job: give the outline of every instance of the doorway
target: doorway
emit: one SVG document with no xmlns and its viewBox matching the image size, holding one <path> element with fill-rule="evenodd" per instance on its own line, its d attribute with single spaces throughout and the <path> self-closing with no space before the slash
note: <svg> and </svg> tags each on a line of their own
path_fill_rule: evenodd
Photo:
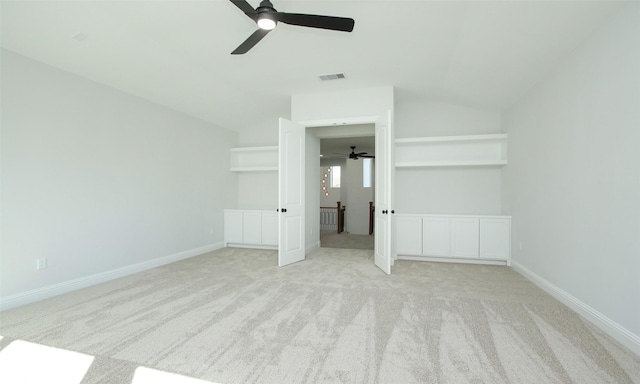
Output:
<svg viewBox="0 0 640 384">
<path fill-rule="evenodd" d="M 375 177 L 375 193 L 376 209 L 374 215 L 375 227 L 374 264 L 386 274 L 390 274 L 394 259 L 392 252 L 392 223 L 391 216 L 394 212 L 391 208 L 393 192 L 393 111 L 389 110 L 385 113 L 377 116 L 348 119 L 343 119 L 338 123 L 331 120 L 324 120 L 325 125 L 310 121 L 295 123 L 283 118 L 279 118 L 279 222 L 278 265 L 283 266 L 305 259 L 305 254 L 319 246 L 319 218 L 317 220 L 319 197 L 310 198 L 306 191 L 315 195 L 319 190 L 314 188 L 318 185 L 320 150 L 320 137 L 308 129 L 324 126 L 328 123 L 343 133 L 339 137 L 354 136 L 345 134 L 344 125 L 355 124 L 373 125 L 376 158 Z M 329 129 L 315 131 L 327 134 Z M 372 136 L 370 131 L 369 133 L 356 136 Z M 370 130 L 367 125 L 364 130 Z"/>
<path fill-rule="evenodd" d="M 375 191 L 374 187 L 375 151 L 375 136 L 371 135 L 366 136 L 328 137 L 330 134 L 315 131 L 317 135 L 323 136 L 320 140 L 320 177 L 318 181 L 320 218 L 320 246 L 328 248 L 357 249 L 374 250 L 373 213 Z M 373 132 L 374 126 L 371 124 L 364 127 L 343 126 L 340 133 L 344 135 L 351 130 L 365 128 Z M 313 130 L 320 130 L 327 127 L 317 127 Z"/>
</svg>

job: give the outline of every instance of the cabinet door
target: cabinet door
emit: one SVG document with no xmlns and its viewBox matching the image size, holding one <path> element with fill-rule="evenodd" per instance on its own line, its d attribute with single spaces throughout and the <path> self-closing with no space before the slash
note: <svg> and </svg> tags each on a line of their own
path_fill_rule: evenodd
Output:
<svg viewBox="0 0 640 384">
<path fill-rule="evenodd" d="M 421 255 L 422 249 L 422 217 L 404 217 L 399 215 L 395 217 L 396 231 L 396 253 L 403 255 Z"/>
<path fill-rule="evenodd" d="M 480 258 L 508 260 L 510 255 L 510 220 L 501 218 L 497 219 L 480 219 Z"/>
<path fill-rule="evenodd" d="M 422 254 L 426 256 L 443 256 L 445 257 L 450 255 L 450 219 L 442 217 L 424 217 L 422 224 Z"/>
<path fill-rule="evenodd" d="M 451 221 L 451 257 L 473 258 L 477 258 L 479 254 L 479 219 L 469 218 L 453 218 Z"/>
<path fill-rule="evenodd" d="M 276 212 L 262 212 L 262 244 L 265 245 L 277 246 L 278 242 L 278 216 Z"/>
<path fill-rule="evenodd" d="M 243 242 L 243 217 L 242 212 L 236 211 L 225 211 L 224 216 L 224 235 L 225 243 L 236 243 L 238 244 Z"/>
<path fill-rule="evenodd" d="M 261 244 L 262 240 L 262 233 L 261 228 L 262 224 L 260 212 L 243 212 L 243 244 Z"/>
</svg>

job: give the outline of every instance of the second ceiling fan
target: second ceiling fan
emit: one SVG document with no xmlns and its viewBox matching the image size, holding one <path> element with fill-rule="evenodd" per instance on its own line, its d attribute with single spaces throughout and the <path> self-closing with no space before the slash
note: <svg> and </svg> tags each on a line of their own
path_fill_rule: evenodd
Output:
<svg viewBox="0 0 640 384">
<path fill-rule="evenodd" d="M 247 52 L 254 46 L 272 30 L 274 29 L 278 22 L 282 22 L 286 24 L 339 31 L 350 32 L 353 30 L 355 22 L 350 18 L 318 15 L 277 12 L 270 0 L 263 0 L 258 7 L 254 9 L 246 0 L 229 0 L 249 17 L 256 22 L 259 28 L 230 54 L 243 54 Z"/>
<path fill-rule="evenodd" d="M 374 158 L 376 157 L 372 155 L 368 155 L 367 152 L 363 152 L 355 153 L 355 146 L 350 146 L 351 150 L 351 153 L 347 155 L 346 154 L 342 154 L 334 153 L 337 155 L 341 155 L 341 157 L 345 157 L 350 159 L 357 160 L 360 158 Z"/>
</svg>

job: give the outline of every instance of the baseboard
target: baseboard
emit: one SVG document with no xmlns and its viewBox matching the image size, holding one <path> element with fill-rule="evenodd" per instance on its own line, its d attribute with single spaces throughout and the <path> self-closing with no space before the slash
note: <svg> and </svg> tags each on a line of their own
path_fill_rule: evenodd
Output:
<svg viewBox="0 0 640 384">
<path fill-rule="evenodd" d="M 233 243 L 226 243 L 226 247 L 233 248 L 255 249 L 272 250 L 278 250 L 278 246 L 266 245 L 255 245 L 251 244 Z"/>
<path fill-rule="evenodd" d="M 629 349 L 640 357 L 640 336 L 633 333 L 585 303 L 530 270 L 517 262 L 512 260 L 512 268 L 542 289 L 589 321 L 604 332 Z"/>
<path fill-rule="evenodd" d="M 484 265 L 495 265 L 502 266 L 509 265 L 509 262 L 504 260 L 473 259 L 469 259 L 448 257 L 417 256 L 407 255 L 397 255 L 396 258 L 397 260 L 420 261 L 437 262 L 450 263 L 473 264 Z"/>
<path fill-rule="evenodd" d="M 0 311 L 17 307 L 66 293 L 126 276 L 185 259 L 223 248 L 224 243 L 220 242 L 166 256 L 143 262 L 107 271 L 59 283 L 0 298 Z"/>
</svg>

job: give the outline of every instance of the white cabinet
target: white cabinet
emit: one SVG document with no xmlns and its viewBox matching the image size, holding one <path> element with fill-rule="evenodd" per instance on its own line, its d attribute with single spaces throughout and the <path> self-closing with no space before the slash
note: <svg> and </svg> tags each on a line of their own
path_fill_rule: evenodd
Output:
<svg viewBox="0 0 640 384">
<path fill-rule="evenodd" d="M 225 246 L 250 247 L 276 249 L 278 242 L 278 236 L 277 213 L 273 211 L 249 210 L 225 210 L 224 214 L 225 242 Z"/>
<path fill-rule="evenodd" d="M 420 255 L 422 252 L 423 243 L 422 232 L 422 218 L 414 216 L 396 216 L 396 251 L 398 254 L 413 255 Z"/>
<path fill-rule="evenodd" d="M 485 135 L 453 136 L 437 137 L 401 138 L 395 139 L 395 168 L 418 167 L 440 167 L 463 166 L 501 166 L 507 164 L 507 134 L 487 134 Z"/>
<path fill-rule="evenodd" d="M 275 212 L 262 212 L 261 218 L 262 222 L 262 245 L 278 246 L 278 236 L 279 232 L 278 225 L 278 214 Z"/>
<path fill-rule="evenodd" d="M 243 220 L 242 233 L 243 243 L 250 244 L 262 244 L 262 227 L 261 212 L 255 211 L 251 211 L 247 212 L 243 212 Z"/>
<path fill-rule="evenodd" d="M 225 243 L 242 243 L 243 239 L 243 215 L 241 211 L 225 211 L 224 216 L 224 235 Z"/>
<path fill-rule="evenodd" d="M 479 254 L 479 219 L 475 218 L 453 218 L 451 221 L 451 257 L 472 258 L 477 258 Z"/>
<path fill-rule="evenodd" d="M 236 172 L 253 172 L 276 171 L 278 170 L 278 146 L 270 146 L 268 147 L 253 147 L 231 148 L 230 152 L 231 160 L 230 158 L 231 169 L 229 170 Z"/>
<path fill-rule="evenodd" d="M 399 259 L 448 261 L 497 264 L 510 264 L 510 216 L 435 215 L 405 214 L 396 214 L 395 218 L 396 222 L 396 250 Z"/>
<path fill-rule="evenodd" d="M 480 220 L 480 250 L 479 257 L 486 259 L 508 259 L 510 254 L 510 220 L 503 218 L 484 218 Z"/>
<path fill-rule="evenodd" d="M 421 219 L 423 224 L 422 241 L 422 255 L 441 256 L 449 256 L 450 252 L 450 219 L 445 217 L 425 217 Z"/>
</svg>

